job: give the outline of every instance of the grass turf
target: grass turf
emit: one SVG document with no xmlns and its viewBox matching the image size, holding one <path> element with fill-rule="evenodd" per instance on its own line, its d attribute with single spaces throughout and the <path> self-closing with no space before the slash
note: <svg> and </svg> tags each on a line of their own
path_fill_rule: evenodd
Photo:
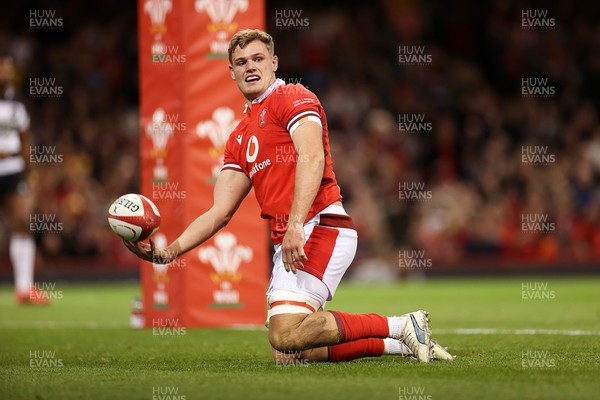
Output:
<svg viewBox="0 0 600 400">
<path fill-rule="evenodd" d="M 571 278 L 514 278 L 458 279 L 433 280 L 419 283 L 372 286 L 342 285 L 328 308 L 358 313 L 369 312 L 392 314 L 423 308 L 431 312 L 433 336 L 459 356 L 455 362 L 433 362 L 425 366 L 406 358 L 387 356 L 337 364 L 326 363 L 303 366 L 275 367 L 271 360 L 265 330 L 187 329 L 184 335 L 153 335 L 151 330 L 134 331 L 128 327 L 131 299 L 140 290 L 136 284 L 87 285 L 57 284 L 54 291 L 63 295 L 48 308 L 20 307 L 14 304 L 11 286 L 0 286 L 0 399 L 274 399 L 281 400 L 318 398 L 335 399 L 445 400 L 450 399 L 539 399 L 596 398 L 600 390 L 600 292 L 599 277 Z M 487 334 L 456 334 L 458 328 L 591 330 L 597 335 L 577 336 L 549 334 L 519 335 L 511 333 Z M 545 283 L 548 287 L 538 292 L 555 293 L 552 300 L 522 300 L 522 285 L 528 282 Z M 52 367 L 31 367 L 31 352 L 45 357 Z M 54 359 L 47 358 L 48 352 L 54 352 Z"/>
</svg>

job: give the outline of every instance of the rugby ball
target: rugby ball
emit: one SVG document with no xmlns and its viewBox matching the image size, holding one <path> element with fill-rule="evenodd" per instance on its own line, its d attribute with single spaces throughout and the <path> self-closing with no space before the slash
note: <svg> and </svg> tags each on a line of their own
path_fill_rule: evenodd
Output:
<svg viewBox="0 0 600 400">
<path fill-rule="evenodd" d="M 144 240 L 153 235 L 159 228 L 161 217 L 158 209 L 152 201 L 143 195 L 137 194 L 126 194 L 115 200 L 111 205 L 108 211 L 108 222 L 111 228 L 114 232 L 125 240 L 134 242 Z"/>
</svg>

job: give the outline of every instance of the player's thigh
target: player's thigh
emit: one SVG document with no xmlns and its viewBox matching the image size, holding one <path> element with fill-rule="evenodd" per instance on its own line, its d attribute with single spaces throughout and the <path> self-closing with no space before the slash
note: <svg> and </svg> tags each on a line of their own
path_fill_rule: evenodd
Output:
<svg viewBox="0 0 600 400">
<path fill-rule="evenodd" d="M 357 232 L 353 229 L 324 227 L 316 226 L 315 231 L 319 229 L 319 235 L 311 234 L 311 238 L 317 239 L 312 247 L 306 252 L 310 260 L 312 254 L 313 259 L 322 259 L 318 267 L 323 269 L 317 275 L 328 289 L 328 297 L 324 300 L 331 300 L 335 294 L 340 283 L 343 277 L 354 259 L 357 248 Z M 335 231 L 336 235 L 332 242 L 325 234 Z M 321 234 L 321 230 L 325 235 Z"/>
<path fill-rule="evenodd" d="M 321 308 L 327 300 L 331 300 L 343 276 L 353 260 L 357 249 L 357 234 L 355 230 L 351 229 L 322 227 L 323 226 L 305 226 L 307 241 L 305 245 L 305 251 L 309 259 L 304 270 L 299 270 L 296 274 L 286 271 L 283 265 L 280 246 L 276 246 L 274 258 L 274 264 L 272 276 L 267 296 L 274 292 L 281 290 L 289 291 L 307 295 L 314 299 L 319 301 Z"/>
</svg>

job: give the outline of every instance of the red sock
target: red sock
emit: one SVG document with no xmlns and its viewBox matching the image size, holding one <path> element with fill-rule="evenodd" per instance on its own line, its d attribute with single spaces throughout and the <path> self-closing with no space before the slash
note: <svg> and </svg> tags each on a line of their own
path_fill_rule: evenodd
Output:
<svg viewBox="0 0 600 400">
<path fill-rule="evenodd" d="M 384 351 L 384 343 L 383 339 L 373 338 L 368 338 L 344 343 L 332 346 L 328 346 L 328 357 L 330 362 L 342 362 L 364 357 L 380 357 Z"/>
<path fill-rule="evenodd" d="M 389 334 L 388 319 L 383 316 L 375 314 L 352 314 L 334 311 L 329 311 L 335 318 L 340 334 L 340 343 L 342 343 L 365 338 L 387 338 Z"/>
</svg>

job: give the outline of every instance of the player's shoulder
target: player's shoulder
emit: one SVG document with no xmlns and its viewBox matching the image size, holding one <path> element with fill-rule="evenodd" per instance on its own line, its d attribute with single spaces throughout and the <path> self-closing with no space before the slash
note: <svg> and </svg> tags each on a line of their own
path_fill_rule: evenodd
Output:
<svg viewBox="0 0 600 400">
<path fill-rule="evenodd" d="M 297 97 L 305 97 L 303 96 L 318 98 L 315 94 L 302 84 L 296 83 L 285 83 L 276 87 L 272 94 L 276 97 L 288 97 L 292 98 Z"/>
<path fill-rule="evenodd" d="M 315 105 L 320 104 L 320 102 L 317 95 L 301 84 L 295 84 L 289 83 L 280 85 L 273 91 L 273 99 L 276 103 L 286 107 L 296 107 L 304 105 Z"/>
<path fill-rule="evenodd" d="M 14 98 L 0 98 L 0 104 L 4 105 L 6 107 L 10 107 L 21 110 L 26 110 L 26 107 L 24 103 L 21 99 L 12 97 Z"/>
</svg>

